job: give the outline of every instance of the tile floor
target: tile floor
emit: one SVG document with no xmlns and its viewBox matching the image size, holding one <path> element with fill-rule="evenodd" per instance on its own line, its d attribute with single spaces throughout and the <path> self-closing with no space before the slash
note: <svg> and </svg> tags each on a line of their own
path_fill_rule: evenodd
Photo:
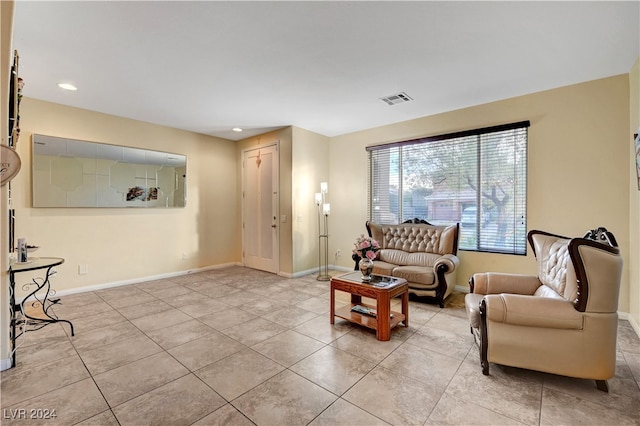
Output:
<svg viewBox="0 0 640 426">
<path fill-rule="evenodd" d="M 60 318 L 73 320 L 77 335 L 69 338 L 67 325 L 53 324 L 18 340 L 17 367 L 1 372 L 2 425 L 30 423 L 18 417 L 57 415 L 40 423 L 68 425 L 308 425 L 640 425 L 640 340 L 627 321 L 620 321 L 618 339 L 618 365 L 608 394 L 596 390 L 594 382 L 493 365 L 490 376 L 481 375 L 478 352 L 468 328 L 464 310 L 410 302 L 410 328 L 398 327 L 388 342 L 377 341 L 373 332 L 338 320 L 330 326 L 328 283 L 316 281 L 315 275 L 291 280 L 239 266 L 63 297 L 55 309 Z M 341 293 L 340 303 L 348 302 L 347 294 Z"/>
</svg>

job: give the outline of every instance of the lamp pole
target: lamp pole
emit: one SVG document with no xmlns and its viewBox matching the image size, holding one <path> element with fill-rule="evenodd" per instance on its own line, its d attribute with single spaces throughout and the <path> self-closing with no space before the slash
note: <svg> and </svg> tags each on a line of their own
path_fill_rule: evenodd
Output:
<svg viewBox="0 0 640 426">
<path fill-rule="evenodd" d="M 315 194 L 315 199 L 318 210 L 318 232 L 319 236 L 318 249 L 318 273 L 317 280 L 322 281 L 329 281 L 331 277 L 328 272 L 328 217 L 330 213 L 330 204 L 326 202 L 326 195 L 328 191 L 328 186 L 327 182 L 320 182 L 321 192 Z M 322 256 L 324 250 L 324 263 Z"/>
</svg>

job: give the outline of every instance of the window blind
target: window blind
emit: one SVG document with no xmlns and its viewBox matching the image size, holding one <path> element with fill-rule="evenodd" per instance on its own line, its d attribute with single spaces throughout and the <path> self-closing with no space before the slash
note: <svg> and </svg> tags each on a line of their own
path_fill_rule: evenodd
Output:
<svg viewBox="0 0 640 426">
<path fill-rule="evenodd" d="M 423 219 L 433 224 L 445 224 L 460 223 L 459 249 L 466 250 L 519 254 L 526 254 L 526 209 L 528 121 L 386 144 L 366 147 L 369 154 L 369 220 L 379 223 L 400 223 L 413 218 Z"/>
</svg>

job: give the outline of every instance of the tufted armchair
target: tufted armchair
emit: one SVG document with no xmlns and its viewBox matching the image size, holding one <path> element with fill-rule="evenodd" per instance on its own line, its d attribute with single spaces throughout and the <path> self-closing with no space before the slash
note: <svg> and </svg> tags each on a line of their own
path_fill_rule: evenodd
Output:
<svg viewBox="0 0 640 426">
<path fill-rule="evenodd" d="M 374 261 L 373 274 L 392 276 L 406 279 L 409 287 L 409 293 L 419 296 L 435 298 L 440 307 L 444 307 L 444 300 L 454 289 L 456 282 L 456 269 L 459 263 L 457 255 L 458 233 L 458 224 L 447 226 L 439 226 L 431 225 L 425 222 L 419 223 L 407 223 L 390 225 L 367 222 L 366 227 L 369 235 L 379 243 L 381 248 L 378 252 Z M 356 265 L 359 259 L 355 256 Z"/>
<path fill-rule="evenodd" d="M 579 378 L 594 379 L 599 390 L 608 391 L 606 380 L 614 376 L 616 362 L 617 316 L 618 299 L 622 268 L 622 260 L 614 236 L 601 227 L 582 238 L 569 238 L 538 231 L 529 231 L 528 239 L 537 261 L 537 276 L 496 273 L 476 273 L 470 280 L 471 292 L 464 298 L 473 336 L 479 339 L 480 355 L 483 374 L 489 375 L 489 362 Z"/>
</svg>

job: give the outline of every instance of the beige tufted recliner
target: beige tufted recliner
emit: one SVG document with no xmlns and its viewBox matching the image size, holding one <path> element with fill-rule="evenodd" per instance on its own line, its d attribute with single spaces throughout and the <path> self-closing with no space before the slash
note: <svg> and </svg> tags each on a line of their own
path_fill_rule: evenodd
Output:
<svg viewBox="0 0 640 426">
<path fill-rule="evenodd" d="M 589 232 L 584 238 L 569 238 L 538 231 L 529 231 L 528 239 L 537 260 L 537 276 L 496 273 L 477 273 L 470 280 L 471 292 L 464 297 L 473 335 L 479 339 L 480 355 L 483 374 L 489 375 L 489 362 L 566 376 L 595 380 L 599 390 L 608 391 L 606 380 L 614 376 L 616 363 L 617 315 L 619 289 L 623 264 L 615 238 L 603 228 Z"/>
</svg>

